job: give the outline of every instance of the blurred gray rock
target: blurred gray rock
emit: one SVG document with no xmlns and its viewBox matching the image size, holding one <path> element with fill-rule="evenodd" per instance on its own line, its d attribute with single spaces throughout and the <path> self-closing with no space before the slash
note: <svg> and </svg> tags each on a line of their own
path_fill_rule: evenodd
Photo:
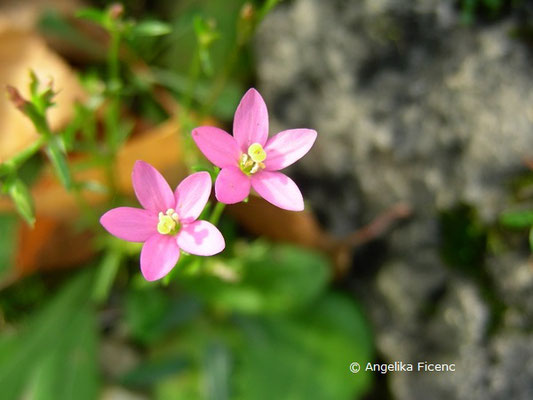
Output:
<svg viewBox="0 0 533 400">
<path fill-rule="evenodd" d="M 533 154 L 533 81 L 531 77 L 531 56 L 522 44 L 511 37 L 509 20 L 481 27 L 462 27 L 452 1 L 423 0 L 404 2 L 389 0 L 344 1 L 296 0 L 279 6 L 262 24 L 255 45 L 259 71 L 259 88 L 269 106 L 272 132 L 299 127 L 312 127 L 320 133 L 314 149 L 292 169 L 308 199 L 331 230 L 342 235 L 358 227 L 400 200 L 411 204 L 416 213 L 411 220 L 386 238 L 387 255 L 377 272 L 354 283 L 354 289 L 366 305 L 374 325 L 378 349 L 386 361 L 456 362 L 458 370 L 454 373 L 394 373 L 387 379 L 395 399 L 445 399 L 531 399 L 533 376 L 533 276 L 526 254 L 492 256 L 486 263 L 490 288 L 445 266 L 439 255 L 438 212 L 462 202 L 474 205 L 486 223 L 493 222 L 509 199 L 509 180 L 524 169 L 523 160 Z M 499 320 L 493 315 L 498 306 L 504 311 Z M 495 299 L 488 298 L 486 290 L 494 291 Z"/>
</svg>

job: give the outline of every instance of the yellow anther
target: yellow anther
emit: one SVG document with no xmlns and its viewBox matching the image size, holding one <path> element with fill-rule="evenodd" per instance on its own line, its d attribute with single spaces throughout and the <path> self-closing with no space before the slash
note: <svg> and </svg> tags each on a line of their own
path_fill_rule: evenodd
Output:
<svg viewBox="0 0 533 400">
<path fill-rule="evenodd" d="M 248 175 L 252 175 L 265 168 L 265 164 L 263 162 L 266 158 L 266 152 L 259 143 L 255 143 L 248 147 L 248 154 L 242 153 L 239 160 L 239 166 L 242 172 Z"/>
<path fill-rule="evenodd" d="M 260 163 L 264 161 L 266 158 L 266 153 L 261 144 L 257 143 L 254 143 L 248 147 L 248 154 L 252 160 L 252 161 L 256 163 Z"/>
<path fill-rule="evenodd" d="M 159 221 L 157 227 L 158 233 L 166 235 L 171 235 L 176 234 L 179 230 L 180 226 L 177 213 L 173 209 L 169 209 L 164 213 L 159 211 Z"/>
</svg>

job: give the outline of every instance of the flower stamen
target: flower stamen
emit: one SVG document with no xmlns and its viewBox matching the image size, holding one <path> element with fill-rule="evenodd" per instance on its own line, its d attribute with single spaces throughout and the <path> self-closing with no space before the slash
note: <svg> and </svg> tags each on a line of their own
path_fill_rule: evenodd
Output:
<svg viewBox="0 0 533 400">
<path fill-rule="evenodd" d="M 179 230 L 181 226 L 180 225 L 178 215 L 174 209 L 169 209 L 164 213 L 159 211 L 159 221 L 157 226 L 157 230 L 160 234 L 167 235 L 175 235 Z"/>
<path fill-rule="evenodd" d="M 262 162 L 265 160 L 267 155 L 261 144 L 257 143 L 253 143 L 248 149 L 247 154 L 243 153 L 240 158 L 239 162 L 239 166 L 242 172 L 247 175 L 251 175 L 265 168 L 265 164 Z"/>
</svg>

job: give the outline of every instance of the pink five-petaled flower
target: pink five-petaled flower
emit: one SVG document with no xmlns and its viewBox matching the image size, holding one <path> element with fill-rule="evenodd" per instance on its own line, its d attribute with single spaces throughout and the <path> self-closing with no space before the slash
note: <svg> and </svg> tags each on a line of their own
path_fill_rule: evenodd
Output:
<svg viewBox="0 0 533 400">
<path fill-rule="evenodd" d="M 266 105 L 260 94 L 253 87 L 243 97 L 235 113 L 233 125 L 233 136 L 216 127 L 204 126 L 194 129 L 192 135 L 197 145 L 206 158 L 221 169 L 215 184 L 215 193 L 218 201 L 228 204 L 238 203 L 249 195 L 251 187 L 267 201 L 281 208 L 294 211 L 304 210 L 303 198 L 296 184 L 287 176 L 277 171 L 290 165 L 305 155 L 313 145 L 317 135 L 316 131 L 308 129 L 295 129 L 283 131 L 268 139 L 268 115 Z"/>
<path fill-rule="evenodd" d="M 195 255 L 209 256 L 221 252 L 225 246 L 224 239 L 219 230 L 209 222 L 197 219 L 204 208 L 211 192 L 211 178 L 207 172 L 198 172 L 187 177 L 178 185 L 174 193 L 162 175 L 152 165 L 138 160 L 133 167 L 132 180 L 136 196 L 143 208 L 121 207 L 109 210 L 101 217 L 100 222 L 109 233 L 121 239 L 133 242 L 144 242 L 140 258 L 141 271 L 146 280 L 151 281 L 159 279 L 167 275 L 176 264 L 180 255 L 180 249 Z"/>
</svg>

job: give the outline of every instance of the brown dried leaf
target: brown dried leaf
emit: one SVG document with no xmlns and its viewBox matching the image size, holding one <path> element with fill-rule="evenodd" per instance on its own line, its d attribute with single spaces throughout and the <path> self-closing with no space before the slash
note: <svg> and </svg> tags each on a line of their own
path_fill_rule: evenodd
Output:
<svg viewBox="0 0 533 400">
<path fill-rule="evenodd" d="M 38 269 L 60 269 L 78 265 L 90 259 L 93 254 L 93 249 L 91 245 L 92 234 L 88 231 L 80 232 L 74 229 L 70 224 L 48 217 L 37 215 L 37 219 L 34 229 L 30 228 L 25 224 L 20 224 L 19 233 L 19 249 L 24 250 L 17 252 L 15 260 L 16 270 L 19 276 L 24 276 L 34 272 Z"/>
<path fill-rule="evenodd" d="M 241 203 L 228 206 L 228 212 L 232 216 L 246 229 L 251 233 L 257 235 L 263 235 L 275 241 L 288 242 L 310 248 L 318 249 L 324 251 L 329 251 L 335 242 L 333 238 L 322 229 L 316 220 L 313 214 L 306 211 L 300 212 L 296 212 L 284 210 L 277 207 L 256 196 L 250 196 L 248 203 Z"/>
<path fill-rule="evenodd" d="M 33 33 L 9 26 L 0 19 L 0 92 L 8 85 L 15 87 L 22 93 L 23 97 L 29 97 L 29 71 L 33 69 L 41 82 L 45 83 L 52 80 L 56 83 L 54 89 L 60 93 L 54 98 L 56 106 L 49 111 L 49 121 L 52 129 L 57 129 L 65 124 L 71 118 L 73 110 L 72 104 L 77 100 L 82 100 L 84 95 L 75 73 L 64 61 L 47 47 L 42 39 Z M 0 162 L 10 157 L 30 144 L 36 139 L 38 135 L 29 120 L 12 104 L 11 104 L 5 94 L 0 96 Z"/>
<path fill-rule="evenodd" d="M 16 254 L 15 271 L 11 279 L 15 280 L 37 270 L 59 268 L 78 265 L 89 258 L 94 252 L 89 233 L 78 233 L 72 227 L 72 222 L 80 212 L 78 204 L 72 193 L 68 193 L 59 183 L 51 170 L 47 169 L 32 188 L 31 192 L 35 201 L 37 220 L 34 231 L 25 226 L 21 227 L 20 239 Z M 134 137 L 118 152 L 115 170 L 115 177 L 119 191 L 123 194 L 134 195 L 131 183 L 131 172 L 135 161 L 139 159 L 145 160 L 161 171 L 173 186 L 185 177 L 186 169 L 180 161 L 182 158 L 178 123 L 174 120 L 170 120 L 156 128 Z M 93 181 L 102 184 L 106 183 L 105 170 L 93 167 L 74 174 L 76 181 Z M 102 204 L 109 196 L 84 190 L 81 194 L 87 203 L 92 206 Z M 0 197 L 0 211 L 13 211 L 13 205 L 8 197 Z M 2 286 L 11 283 L 8 279 Z"/>
<path fill-rule="evenodd" d="M 182 156 L 179 134 L 179 126 L 175 120 L 170 120 L 156 128 L 134 137 L 118 152 L 116 165 L 113 169 L 119 192 L 123 194 L 133 195 L 133 190 L 131 182 L 131 172 L 135 161 L 141 159 L 151 164 L 161 172 L 173 186 L 186 175 L 186 169 L 180 161 Z M 69 220 L 79 214 L 79 208 L 75 197 L 61 186 L 51 170 L 47 168 L 30 190 L 35 201 L 36 213 L 43 216 L 52 217 L 62 220 Z M 73 173 L 76 181 L 91 181 L 105 186 L 107 184 L 105 170 L 101 167 L 94 167 Z M 107 199 L 106 195 L 85 189 L 81 194 L 89 205 L 101 204 Z M 0 196 L 0 211 L 13 211 L 13 206 L 9 198 Z M 72 162 L 73 167 L 84 160 L 79 159 Z"/>
<path fill-rule="evenodd" d="M 265 236 L 274 241 L 287 242 L 321 251 L 329 255 L 333 263 L 334 273 L 337 278 L 345 275 L 351 264 L 351 255 L 354 249 L 363 245 L 386 233 L 397 220 L 408 217 L 412 210 L 405 204 L 396 204 L 377 217 L 367 225 L 359 229 L 353 233 L 343 238 L 335 238 L 323 230 L 313 214 L 307 211 L 295 212 L 284 210 L 276 207 L 256 196 L 251 196 L 248 203 L 241 203 L 229 206 L 228 211 L 240 224 L 252 234 Z"/>
</svg>

